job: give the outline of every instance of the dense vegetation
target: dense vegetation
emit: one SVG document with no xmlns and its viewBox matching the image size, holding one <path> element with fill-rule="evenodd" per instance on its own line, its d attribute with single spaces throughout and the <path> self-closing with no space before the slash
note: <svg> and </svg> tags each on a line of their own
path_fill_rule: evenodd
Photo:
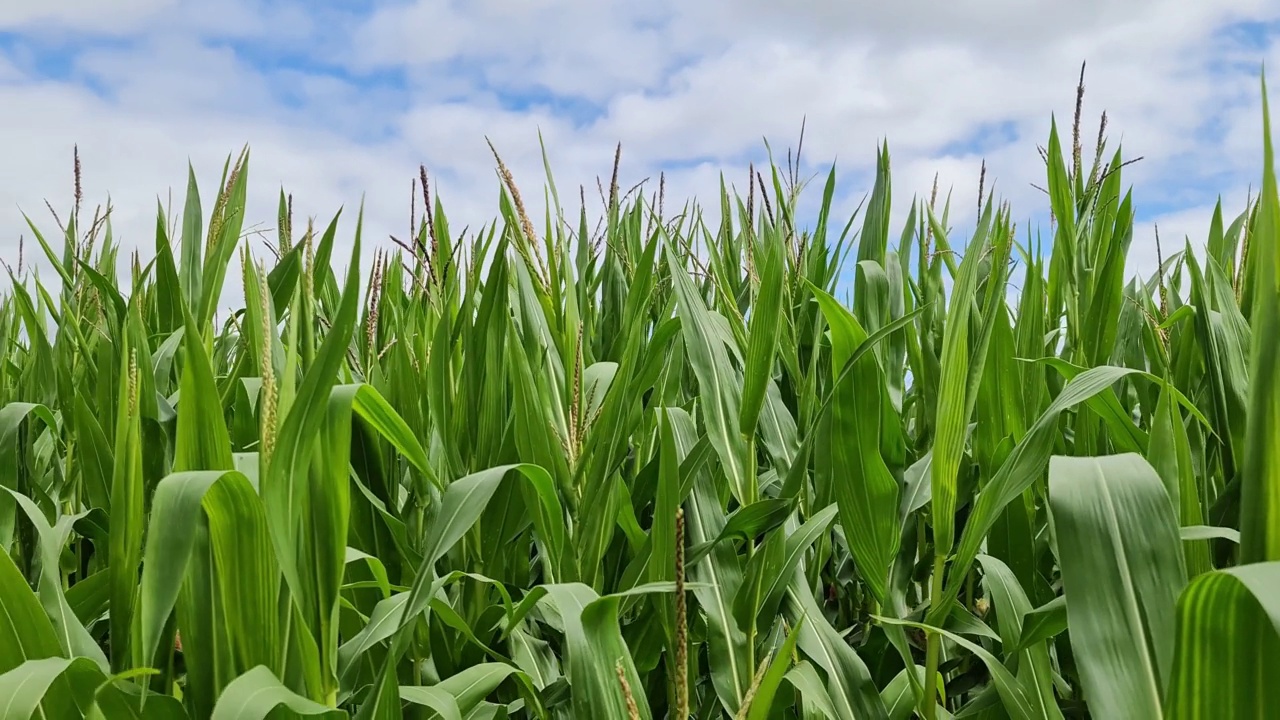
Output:
<svg viewBox="0 0 1280 720">
<path fill-rule="evenodd" d="M 661 193 L 619 193 L 616 164 L 601 226 L 564 213 L 553 181 L 542 226 L 535 225 L 500 159 L 501 220 L 455 239 L 442 203 L 427 192 L 412 235 L 361 272 L 361 219 L 296 228 L 284 193 L 270 258 L 242 239 L 248 153 L 228 164 L 209 212 L 192 176 L 179 224 L 158 211 L 153 257 L 121 275 L 109 217 L 81 215 L 78 167 L 75 206 L 54 236 L 29 228 L 59 278 L 52 290 L 20 265 L 0 309 L 0 681 L 2 717 L 715 718 L 1261 718 L 1280 701 L 1280 521 L 1279 201 L 1269 131 L 1264 131 L 1262 193 L 1230 222 L 1219 208 L 1205 238 L 1167 249 L 1151 277 L 1124 278 L 1135 212 L 1122 182 L 1124 160 L 1099 134 L 1093 160 L 1082 157 L 1079 112 L 1067 146 L 1054 125 L 1044 153 L 1053 226 L 1045 244 L 1015 227 L 1010 208 L 981 193 L 975 228 L 951 228 L 948 202 L 913 200 L 905 227 L 890 228 L 890 154 L 880 150 L 873 192 L 845 226 L 833 216 L 834 170 L 826 180 L 816 224 L 798 221 L 798 160 L 754 175 L 749 191 L 721 193 L 719 227 L 710 228 L 692 203 L 673 213 Z M 351 260 L 341 276 L 330 268 L 344 227 L 354 227 Z M 230 274 L 243 285 L 243 308 L 216 313 Z M 852 278 L 851 307 L 835 299 L 844 278 Z"/>
</svg>

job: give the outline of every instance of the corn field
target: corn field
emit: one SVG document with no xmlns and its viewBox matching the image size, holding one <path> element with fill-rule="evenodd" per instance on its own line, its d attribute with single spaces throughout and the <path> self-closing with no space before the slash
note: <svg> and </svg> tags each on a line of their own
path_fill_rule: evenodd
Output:
<svg viewBox="0 0 1280 720">
<path fill-rule="evenodd" d="M 952 228 L 950 199 L 912 198 L 904 225 L 892 227 L 890 153 L 879 147 L 873 190 L 847 221 L 834 215 L 835 169 L 826 178 L 815 223 L 799 218 L 799 160 L 754 171 L 747 190 L 722 189 L 715 228 L 692 201 L 678 207 L 661 191 L 619 192 L 616 159 L 600 224 L 564 210 L 548 167 L 545 215 L 537 221 L 499 158 L 500 218 L 478 231 L 457 234 L 423 172 L 410 235 L 362 270 L 362 211 L 295 226 L 291 198 L 281 193 L 276 239 L 253 251 L 243 236 L 249 152 L 229 159 L 215 192 L 202 194 L 192 173 L 179 220 L 158 209 L 152 260 L 122 258 L 107 214 L 81 215 L 78 165 L 74 207 L 53 228 L 26 227 L 56 284 L 19 265 L 0 306 L 0 718 L 330 718 L 549 719 L 1266 718 L 1280 706 L 1280 208 L 1264 83 L 1261 192 L 1235 217 L 1219 206 L 1205 237 L 1162 248 L 1156 272 L 1125 278 L 1136 211 L 1122 181 L 1126 160 L 1105 139 L 1083 152 L 1079 116 L 1066 134 L 1054 123 L 1043 151 L 1051 228 L 1017 228 L 1010 206 L 981 192 L 974 227 Z M 219 312 L 225 289 L 240 285 L 243 307 Z"/>
</svg>

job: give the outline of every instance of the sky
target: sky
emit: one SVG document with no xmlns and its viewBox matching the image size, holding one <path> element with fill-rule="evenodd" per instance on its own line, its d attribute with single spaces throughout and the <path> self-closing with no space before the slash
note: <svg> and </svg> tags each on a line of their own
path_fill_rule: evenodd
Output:
<svg viewBox="0 0 1280 720">
<path fill-rule="evenodd" d="M 766 162 L 766 139 L 782 159 L 805 127 L 802 175 L 816 177 L 805 197 L 810 209 L 833 162 L 837 172 L 835 211 L 840 227 L 870 190 L 878 142 L 888 142 L 892 159 L 894 216 L 901 223 L 913 195 L 928 196 L 934 177 L 953 195 L 952 225 L 963 238 L 975 220 L 980 166 L 987 163 L 987 186 L 1012 204 L 1014 219 L 1048 234 L 1045 170 L 1036 147 L 1047 143 L 1051 117 L 1069 134 L 1080 64 L 1087 61 L 1084 125 L 1087 149 L 1105 109 L 1110 147 L 1144 160 L 1124 170 L 1138 210 L 1128 272 L 1146 274 L 1155 266 L 1155 226 L 1166 248 L 1203 244 L 1214 204 L 1221 196 L 1229 220 L 1242 210 L 1261 173 L 1260 68 L 1280 68 L 1280 3 L 1276 0 L 1159 0 L 1044 2 L 1037 0 L 867 1 L 655 0 L 639 3 L 604 0 L 351 0 L 223 0 L 208 4 L 181 0 L 0 0 L 0 259 L 16 264 L 20 236 L 26 236 L 26 265 L 38 260 L 23 211 L 46 233 L 57 232 L 46 199 L 64 216 L 72 202 L 72 151 L 78 144 L 87 208 L 112 200 L 114 234 L 124 247 L 152 254 L 157 197 L 179 212 L 190 161 L 209 208 L 227 156 L 251 147 L 246 228 L 273 238 L 279 189 L 294 196 L 295 229 L 313 215 L 321 227 L 344 206 L 334 266 L 345 269 L 358 206 L 364 201 L 366 257 L 408 231 L 410 183 L 424 163 L 455 231 L 495 221 L 500 184 L 486 138 L 498 148 L 540 227 L 544 215 L 541 134 L 566 212 L 576 217 L 580 184 L 593 214 L 601 209 L 597 181 L 609 182 L 615 144 L 622 142 L 621 187 L 666 175 L 668 207 L 696 196 L 714 216 L 720 177 L 745 192 L 748 164 Z"/>
</svg>

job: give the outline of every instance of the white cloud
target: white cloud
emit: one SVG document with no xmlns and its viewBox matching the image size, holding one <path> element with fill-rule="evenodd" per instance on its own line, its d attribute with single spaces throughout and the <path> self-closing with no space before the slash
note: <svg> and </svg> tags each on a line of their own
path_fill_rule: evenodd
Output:
<svg viewBox="0 0 1280 720">
<path fill-rule="evenodd" d="M 0 4 L 0 30 L 17 30 L 24 31 L 44 29 L 51 27 L 106 33 L 118 33 L 128 31 L 158 12 L 175 4 L 175 0 L 116 0 L 106 3 L 95 0 L 50 0 L 46 2 L 28 2 L 24 0 L 11 0 Z"/>
</svg>

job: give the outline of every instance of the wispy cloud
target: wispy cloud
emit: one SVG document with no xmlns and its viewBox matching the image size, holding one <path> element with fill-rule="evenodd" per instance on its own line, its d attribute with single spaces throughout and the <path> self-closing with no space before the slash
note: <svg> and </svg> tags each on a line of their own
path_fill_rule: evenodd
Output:
<svg viewBox="0 0 1280 720">
<path fill-rule="evenodd" d="M 715 199 L 720 175 L 742 187 L 748 163 L 764 160 L 764 137 L 778 150 L 793 146 L 804 120 L 806 172 L 816 173 L 839 161 L 838 213 L 848 215 L 868 190 L 876 143 L 887 138 L 893 155 L 895 210 L 902 216 L 912 194 L 926 195 L 935 175 L 956 194 L 954 220 L 961 233 L 975 212 L 979 165 L 1024 222 L 1044 221 L 1048 204 L 1034 187 L 1045 175 L 1035 146 L 1044 142 L 1051 114 L 1069 127 L 1079 62 L 1088 60 L 1087 128 L 1107 109 L 1112 146 L 1146 159 L 1126 170 L 1139 213 L 1130 271 L 1147 270 L 1154 262 L 1153 225 L 1174 244 L 1203 236 L 1217 195 L 1236 213 L 1260 170 L 1258 68 L 1280 66 L 1280 7 L 1263 0 L 1138 0 L 1130 3 L 981 1 L 787 4 L 757 0 L 631 3 L 577 0 L 357 3 L 245 0 L 206 4 L 178 0 L 129 0 L 122 2 L 7 3 L 0 7 L 0 133 L 7 167 L 0 179 L 0 255 L 11 256 L 26 229 L 19 208 L 47 226 L 43 200 L 66 205 L 72 144 L 80 144 L 90 202 L 113 197 L 115 233 L 128 246 L 150 248 L 156 196 L 180 195 L 188 158 L 210 193 L 227 154 L 251 145 L 249 226 L 271 228 L 280 186 L 294 194 L 297 213 L 328 219 L 337 208 L 365 202 L 368 238 L 385 238 L 407 226 L 409 184 L 419 162 L 427 164 L 457 228 L 493 221 L 498 184 L 485 138 L 492 138 L 522 185 L 542 184 L 541 132 L 565 203 L 575 203 L 579 184 L 593 203 L 597 177 L 608 173 L 615 143 L 622 141 L 624 185 L 666 171 L 670 196 Z"/>
</svg>

